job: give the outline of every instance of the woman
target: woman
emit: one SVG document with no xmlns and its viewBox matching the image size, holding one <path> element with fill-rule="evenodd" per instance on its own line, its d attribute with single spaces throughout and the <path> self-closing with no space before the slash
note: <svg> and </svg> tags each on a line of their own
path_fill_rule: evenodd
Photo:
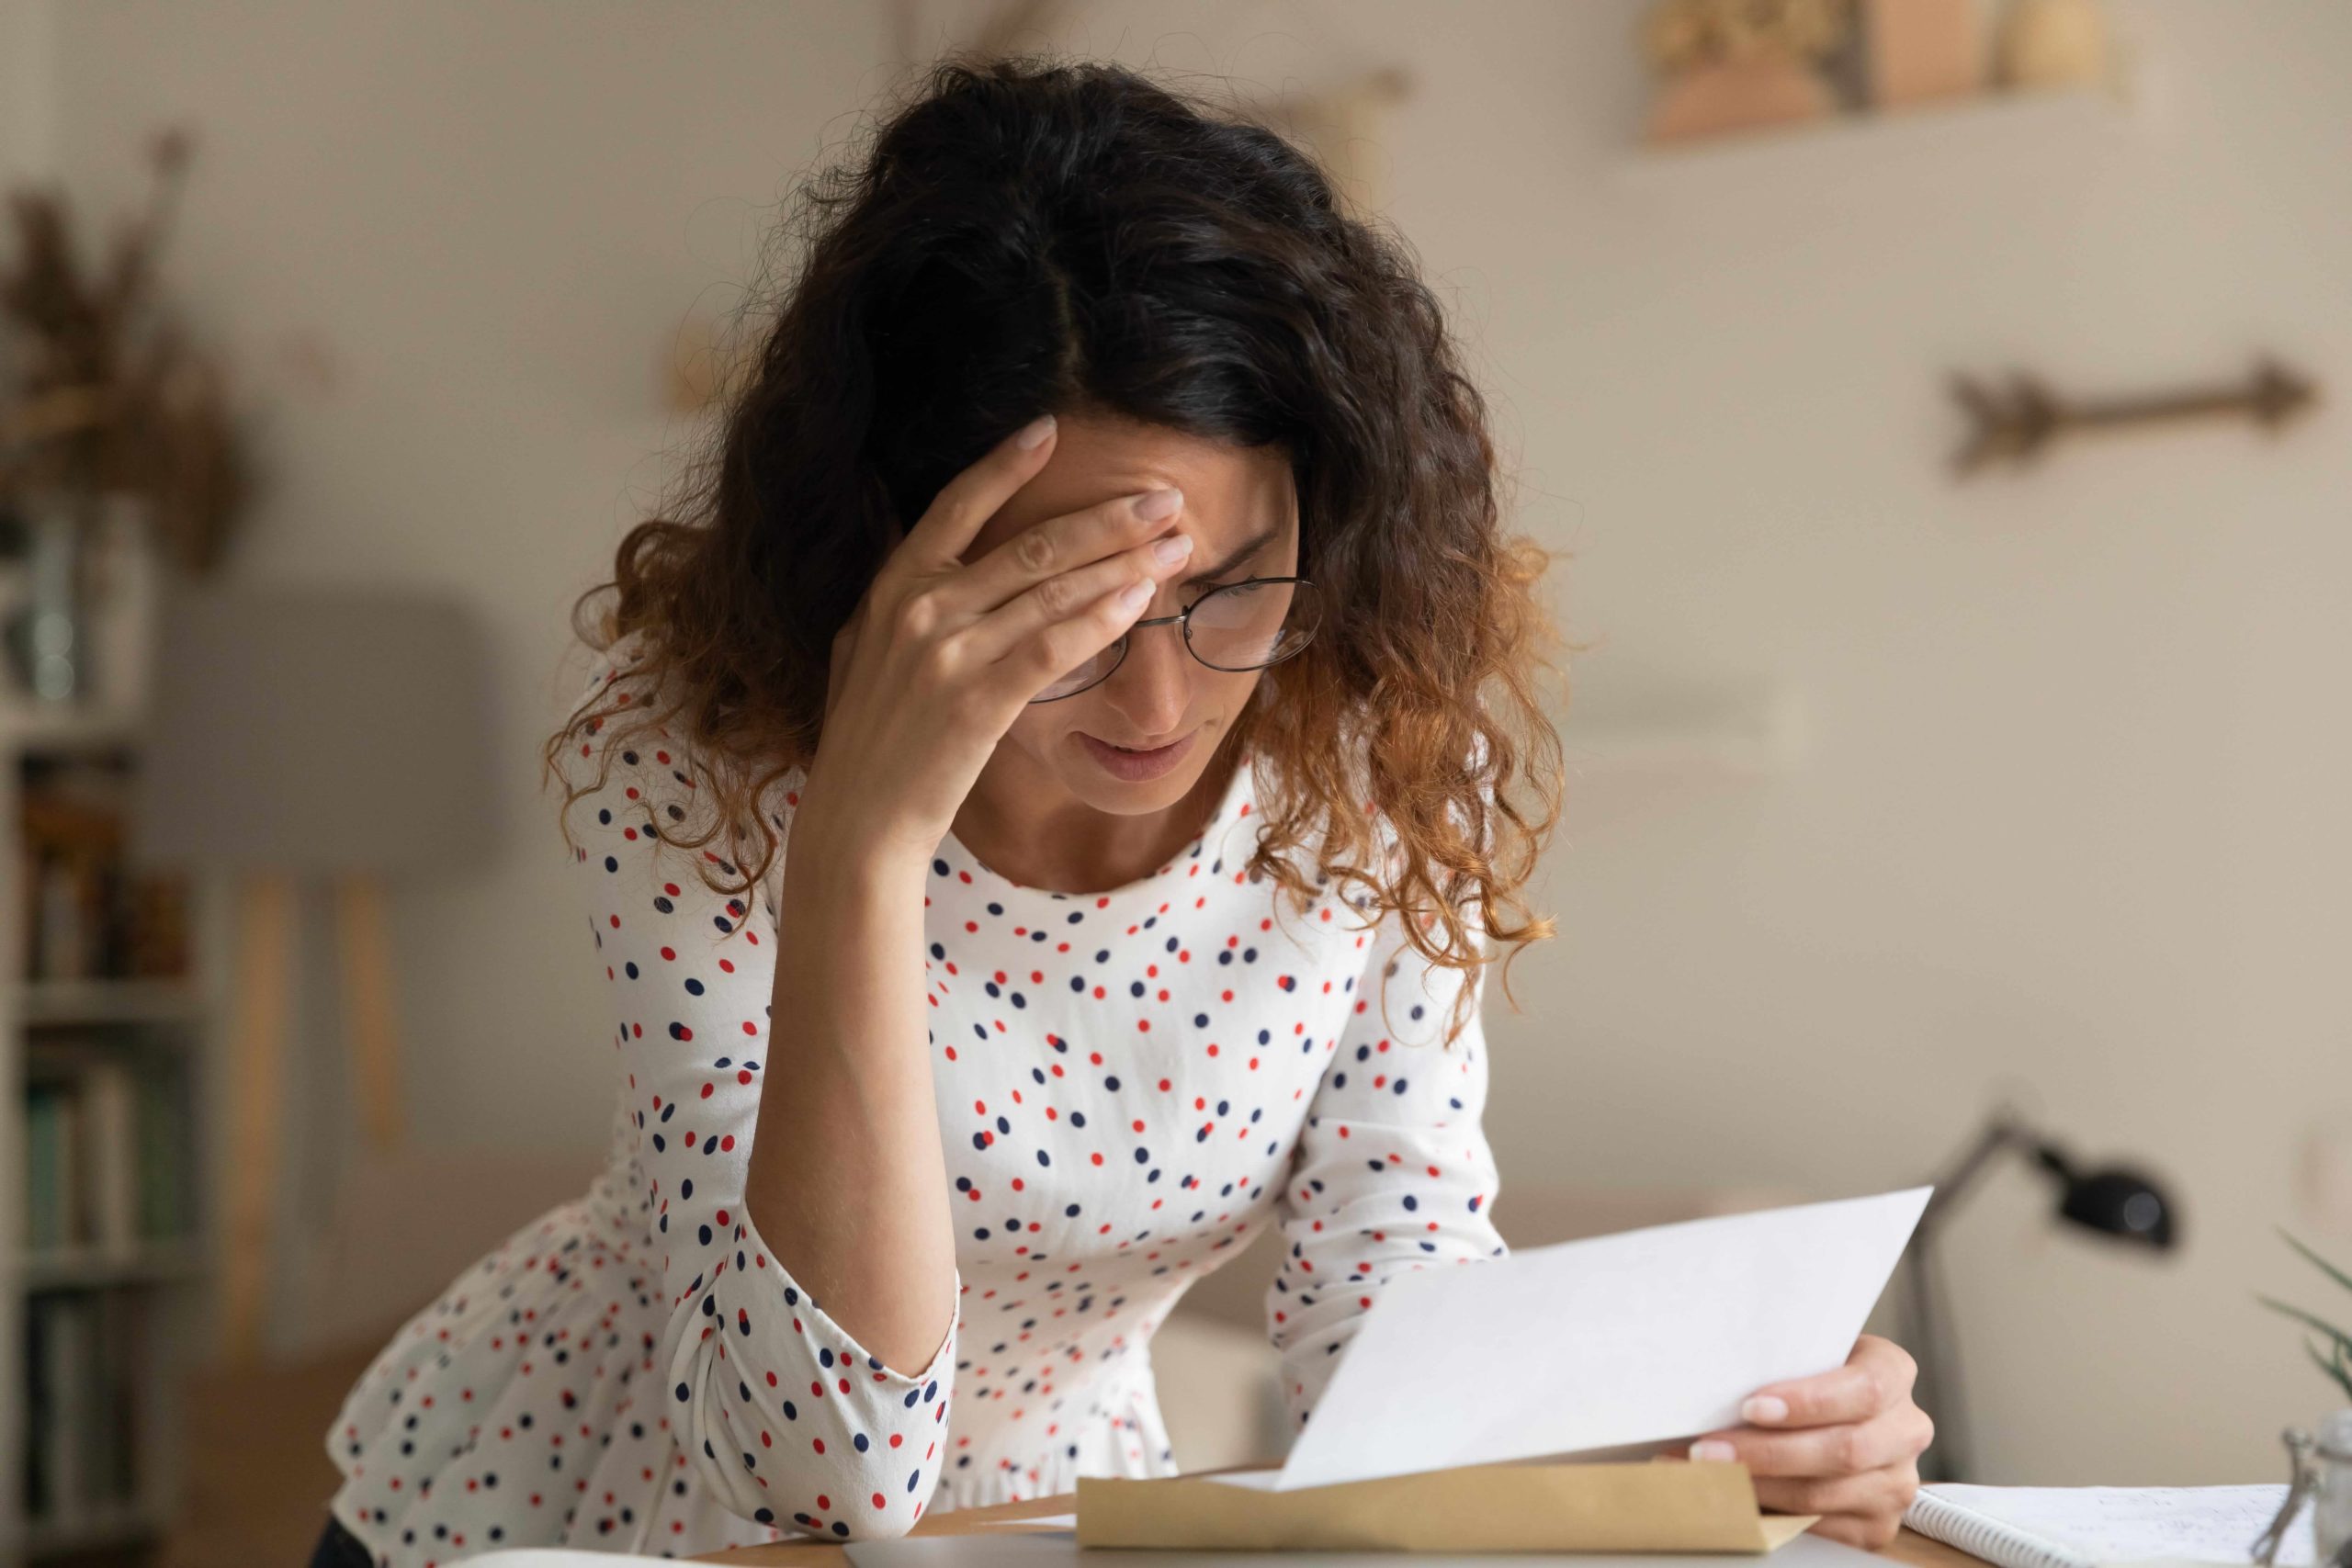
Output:
<svg viewBox="0 0 2352 1568">
<path fill-rule="evenodd" d="M 1343 215 L 1317 166 L 1266 130 L 1220 119 L 1116 67 L 946 63 L 879 134 L 867 162 L 812 190 L 807 262 L 729 413 L 694 519 L 647 521 L 623 541 L 586 697 L 548 747 L 614 1010 L 618 1094 L 611 1165 L 590 1194 L 528 1224 L 411 1322 L 351 1392 L 327 1444 L 346 1475 L 322 1551 L 401 1566 L 542 1542 L 686 1555 L 797 1533 L 842 1540 L 904 1532 L 924 1511 L 1068 1491 L 1080 1473 L 1170 1473 L 1147 1347 L 1187 1285 L 1272 1225 L 1284 1258 L 1266 1306 L 1292 1420 L 1304 1424 L 1363 1314 L 1401 1271 L 1502 1255 L 1483 1110 L 1482 942 L 1549 936 L 1550 923 L 1503 920 L 1557 813 L 1557 746 L 1532 695 L 1542 552 L 1499 535 L 1489 436 L 1431 299 L 1393 243 Z M 1769 1506 L 1826 1511 L 1825 1531 L 1875 1543 L 1909 1499 L 1925 1434 L 1901 1351 L 1868 1339 L 1840 1373 L 1786 1386 L 1732 1435 Z M 1534 750 L 1548 762 L 1532 823 L 1500 793 Z"/>
</svg>

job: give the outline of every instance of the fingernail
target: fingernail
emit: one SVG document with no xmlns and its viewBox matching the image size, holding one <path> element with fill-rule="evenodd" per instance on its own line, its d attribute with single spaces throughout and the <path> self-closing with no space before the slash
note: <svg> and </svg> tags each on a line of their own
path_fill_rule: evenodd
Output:
<svg viewBox="0 0 2352 1568">
<path fill-rule="evenodd" d="M 1717 1439 L 1709 1439 L 1694 1443 L 1689 1452 L 1690 1459 L 1701 1461 L 1728 1461 L 1736 1456 L 1736 1450 L 1731 1443 Z"/>
<path fill-rule="evenodd" d="M 1135 513 L 1138 517 L 1148 520 L 1156 520 L 1167 517 L 1176 511 L 1182 500 L 1181 491 L 1170 488 L 1153 491 L 1143 495 L 1134 504 Z"/>
<path fill-rule="evenodd" d="M 1161 562 L 1172 565 L 1185 558 L 1192 552 L 1193 543 L 1188 536 L 1179 535 L 1159 540 L 1153 547 L 1155 556 Z"/>
<path fill-rule="evenodd" d="M 1039 418 L 1017 432 L 1014 440 L 1017 447 L 1024 450 L 1033 449 L 1046 439 L 1056 427 L 1056 417 L 1049 413 Z"/>
<path fill-rule="evenodd" d="M 1786 1402 L 1778 1396 L 1758 1395 L 1748 1399 L 1742 1406 L 1742 1416 L 1746 1420 L 1755 1423 L 1767 1423 L 1783 1421 L 1789 1416 Z"/>
</svg>

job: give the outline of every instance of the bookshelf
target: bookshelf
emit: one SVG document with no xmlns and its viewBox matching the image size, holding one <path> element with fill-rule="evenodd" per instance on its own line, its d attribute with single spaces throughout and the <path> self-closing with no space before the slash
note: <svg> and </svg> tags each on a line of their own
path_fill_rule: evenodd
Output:
<svg viewBox="0 0 2352 1568">
<path fill-rule="evenodd" d="M 136 704 L 96 698 L 80 710 L 46 712 L 11 688 L 0 697 L 0 822 L 8 825 L 7 853 L 0 856 L 0 1565 L 143 1555 L 164 1536 L 180 1496 L 178 1386 L 213 1269 L 200 1066 L 207 1052 L 190 878 L 131 869 L 121 856 L 130 783 L 141 761 Z"/>
</svg>

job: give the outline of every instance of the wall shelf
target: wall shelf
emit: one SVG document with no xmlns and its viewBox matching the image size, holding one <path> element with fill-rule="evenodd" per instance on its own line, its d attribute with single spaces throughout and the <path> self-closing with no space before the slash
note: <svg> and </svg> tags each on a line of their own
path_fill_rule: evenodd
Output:
<svg viewBox="0 0 2352 1568">
<path fill-rule="evenodd" d="M 2137 74 L 2119 86 L 2004 91 L 1890 110 L 1855 110 L 1814 122 L 1673 143 L 1637 145 L 1616 160 L 1618 184 L 1630 190 L 1667 191 L 1838 175 L 1950 152 L 1977 149 L 2024 155 L 2096 138 L 2135 132 L 2151 123 L 2153 95 L 2146 81 Z"/>
<path fill-rule="evenodd" d="M 139 730 L 140 716 L 127 710 L 103 708 L 51 713 L 28 704 L 21 696 L 0 701 L 0 730 L 6 732 L 13 750 L 38 753 L 116 750 L 134 744 Z"/>
<path fill-rule="evenodd" d="M 25 1292 L 190 1279 L 201 1274 L 208 1264 L 200 1247 L 186 1242 L 152 1241 L 128 1251 L 85 1247 L 29 1252 L 20 1258 L 17 1269 L 20 1288 Z"/>
<path fill-rule="evenodd" d="M 201 1005 L 197 992 L 186 982 L 153 979 L 40 980 L 18 987 L 17 1011 L 25 1025 L 115 1024 L 180 1021 L 195 1019 Z"/>
<path fill-rule="evenodd" d="M 157 1538 L 163 1533 L 164 1514 L 161 1508 L 148 1502 L 93 1509 L 37 1523 L 23 1532 L 24 1552 L 28 1559 L 38 1560 L 131 1546 Z"/>
</svg>

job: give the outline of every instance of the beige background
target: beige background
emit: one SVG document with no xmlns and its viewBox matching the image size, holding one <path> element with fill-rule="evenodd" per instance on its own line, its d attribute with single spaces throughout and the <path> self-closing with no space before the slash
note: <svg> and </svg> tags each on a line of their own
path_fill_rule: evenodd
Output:
<svg viewBox="0 0 2352 1568">
<path fill-rule="evenodd" d="M 1951 1258 L 1986 1480 L 2170 1483 L 2272 1479 L 2278 1427 L 2314 1416 L 2328 1392 L 2253 1289 L 2325 1298 L 2270 1234 L 2282 1222 L 2352 1253 L 2352 1192 L 2301 1170 L 2352 1163 L 2346 973 L 2352 450 L 2339 405 L 2352 388 L 2352 11 L 2327 0 L 2115 4 L 2144 89 L 2138 111 L 2018 111 L 1662 164 L 1630 149 L 1645 95 L 1630 4 L 1153 4 L 1083 6 L 1061 42 L 1169 72 L 1309 86 L 1395 62 L 1416 76 L 1383 133 L 1388 209 L 1454 313 L 1521 471 L 1520 524 L 1571 556 L 1556 588 L 1570 635 L 1593 641 L 1566 727 L 1588 761 L 1536 897 L 1564 925 L 1489 1000 L 1506 1230 L 1511 1184 L 1782 1184 L 1833 1196 L 1919 1179 L 2008 1087 L 2088 1155 L 2144 1155 L 2186 1198 L 2188 1247 L 2158 1265 L 2052 1233 L 2025 1173 L 2004 1169 L 1957 1223 Z M 472 604 L 495 640 L 503 857 L 401 892 L 394 910 L 417 1141 L 477 1181 L 435 1208 L 464 1257 L 534 1211 L 516 1161 L 567 1174 L 594 1161 L 611 1100 L 603 995 L 536 753 L 574 678 L 558 670 L 570 600 L 596 578 L 691 427 L 658 404 L 664 344 L 693 311 L 730 306 L 790 178 L 848 135 L 888 73 L 882 13 L 862 5 L 17 3 L 0 13 L 0 167 L 61 169 L 96 211 L 119 212 L 142 191 L 140 138 L 168 116 L 202 138 L 170 276 L 247 380 L 273 489 L 235 557 L 253 581 L 430 583 Z M 2233 376 L 2266 347 L 2330 382 L 2338 400 L 2274 448 L 2237 426 L 2066 451 L 2041 475 L 1952 488 L 1945 371 L 2031 367 L 2068 391 L 2121 391 Z M 1604 727 L 1715 693 L 1757 693 L 1802 711 L 1804 742 L 1779 771 L 1610 763 Z M 311 1220 L 341 1138 L 334 1073 L 312 1070 L 288 1203 Z M 932 5 L 925 37 L 953 37 L 973 13 Z"/>
</svg>

